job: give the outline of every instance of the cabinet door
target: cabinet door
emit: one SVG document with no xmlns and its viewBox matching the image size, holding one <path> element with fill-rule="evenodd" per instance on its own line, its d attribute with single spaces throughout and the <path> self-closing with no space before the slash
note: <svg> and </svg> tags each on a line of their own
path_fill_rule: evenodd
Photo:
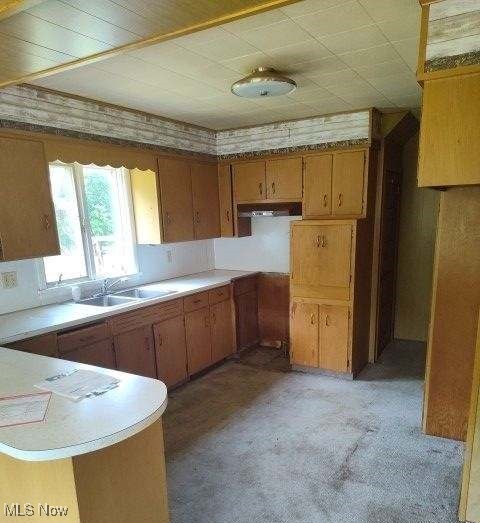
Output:
<svg viewBox="0 0 480 523">
<path fill-rule="evenodd" d="M 18 341 L 5 345 L 6 347 L 35 354 L 58 358 L 57 337 L 57 333 L 49 333 L 36 337 Z"/>
<path fill-rule="evenodd" d="M 192 375 L 208 367 L 212 362 L 211 330 L 210 329 L 210 311 L 208 306 L 204 308 L 190 312 L 185 315 L 185 322 L 188 366 L 188 374 Z"/>
<path fill-rule="evenodd" d="M 212 347 L 212 358 L 213 362 L 219 361 L 231 355 L 234 351 L 233 336 L 232 314 L 231 303 L 229 299 L 215 304 L 210 307 L 211 321 Z"/>
<path fill-rule="evenodd" d="M 194 234 L 192 192 L 190 169 L 188 162 L 181 160 L 158 158 L 158 164 L 161 195 L 163 235 L 165 242 L 173 242 L 193 240 Z"/>
<path fill-rule="evenodd" d="M 266 191 L 268 199 L 272 199 L 296 201 L 301 201 L 302 197 L 302 157 L 297 158 L 289 158 L 274 160 L 267 160 L 266 165 L 266 182 L 267 186 Z"/>
<path fill-rule="evenodd" d="M 135 217 L 135 221 L 136 239 L 138 244 L 146 244 L 150 245 L 162 243 L 161 210 L 161 205 L 158 188 L 158 180 L 157 173 L 150 170 L 144 171 L 137 169 L 132 169 L 130 172 L 132 199 Z"/>
<path fill-rule="evenodd" d="M 303 210 L 303 216 L 307 218 L 316 218 L 331 215 L 332 174 L 333 156 L 329 154 L 327 155 L 305 157 L 304 183 Z"/>
<path fill-rule="evenodd" d="M 236 311 L 237 345 L 238 348 L 250 347 L 259 341 L 258 314 L 258 306 L 257 291 L 253 290 L 237 296 L 235 297 Z"/>
<path fill-rule="evenodd" d="M 1 175 L 0 194 L 0 261 L 14 260 L 55 255 L 60 253 L 54 212 L 49 180 L 48 169 L 42 142 L 30 140 L 7 138 L 1 137 L 0 142 L 0 171 Z"/>
<path fill-rule="evenodd" d="M 158 378 L 164 382 L 167 387 L 171 387 L 187 379 L 187 361 L 184 316 L 178 316 L 154 325 L 155 348 Z"/>
<path fill-rule="evenodd" d="M 349 307 L 341 306 L 320 305 L 320 331 L 319 354 L 319 367 L 338 372 L 346 372 L 348 368 L 349 325 Z"/>
<path fill-rule="evenodd" d="M 233 220 L 232 186 L 231 169 L 230 165 L 220 165 L 218 172 L 219 196 L 220 218 L 221 237 L 233 237 L 234 233 Z"/>
<path fill-rule="evenodd" d="M 194 222 L 195 238 L 200 239 L 215 238 L 220 236 L 219 197 L 218 176 L 217 165 L 197 163 L 191 163 L 192 190 L 193 196 Z"/>
<path fill-rule="evenodd" d="M 106 368 L 114 369 L 116 368 L 115 361 L 115 357 L 112 339 L 106 339 L 95 343 L 75 349 L 63 355 L 62 358 L 63 359 L 75 362 L 83 363 Z"/>
<path fill-rule="evenodd" d="M 301 225 L 292 227 L 292 284 L 304 286 L 303 290 L 314 293 L 305 296 L 344 299 L 348 299 L 348 290 L 350 286 L 351 259 L 352 225 Z"/>
<path fill-rule="evenodd" d="M 318 367 L 319 361 L 319 327 L 318 323 L 319 311 L 319 307 L 317 304 L 297 302 L 295 299 L 292 304 L 291 319 L 291 363 L 297 365 L 313 367 Z"/>
<path fill-rule="evenodd" d="M 365 151 L 355 151 L 335 154 L 333 158 L 332 197 L 333 214 L 337 216 L 347 216 L 362 215 L 363 211 L 364 176 L 365 164 Z"/>
<path fill-rule="evenodd" d="M 119 370 L 154 378 L 158 375 L 156 374 L 155 352 L 152 326 L 146 326 L 131 331 L 120 334 L 114 337 L 114 344 L 117 366 Z"/>
<path fill-rule="evenodd" d="M 265 161 L 256 161 L 237 164 L 233 166 L 234 187 L 235 200 L 238 202 L 252 202 L 267 199 L 265 183 L 266 182 L 265 173 Z"/>
</svg>

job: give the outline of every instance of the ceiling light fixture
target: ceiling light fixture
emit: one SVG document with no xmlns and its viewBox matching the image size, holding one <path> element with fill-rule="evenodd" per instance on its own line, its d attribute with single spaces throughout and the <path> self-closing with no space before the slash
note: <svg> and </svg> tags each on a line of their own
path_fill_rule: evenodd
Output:
<svg viewBox="0 0 480 523">
<path fill-rule="evenodd" d="M 297 86 L 296 82 L 292 79 L 282 75 L 272 68 L 266 67 L 259 67 L 249 75 L 233 84 L 231 88 L 232 93 L 238 96 L 248 98 L 256 98 L 277 96 L 287 94 L 295 90 Z"/>
</svg>

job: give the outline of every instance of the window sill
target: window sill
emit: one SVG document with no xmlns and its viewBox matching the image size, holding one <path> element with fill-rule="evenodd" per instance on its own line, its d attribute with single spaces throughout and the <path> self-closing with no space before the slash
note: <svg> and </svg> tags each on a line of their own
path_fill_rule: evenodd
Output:
<svg viewBox="0 0 480 523">
<path fill-rule="evenodd" d="M 90 279 L 65 282 L 59 285 L 55 284 L 49 284 L 43 287 L 39 287 L 38 291 L 38 295 L 48 295 L 61 293 L 64 294 L 71 294 L 73 289 L 76 287 L 80 288 L 82 296 L 86 293 L 98 291 L 105 279 L 112 281 L 121 278 L 126 278 L 126 280 L 111 290 L 114 292 L 119 288 L 123 288 L 126 284 L 136 280 L 142 273 L 138 272 L 130 274 L 118 276 L 113 276 L 105 278 Z"/>
</svg>

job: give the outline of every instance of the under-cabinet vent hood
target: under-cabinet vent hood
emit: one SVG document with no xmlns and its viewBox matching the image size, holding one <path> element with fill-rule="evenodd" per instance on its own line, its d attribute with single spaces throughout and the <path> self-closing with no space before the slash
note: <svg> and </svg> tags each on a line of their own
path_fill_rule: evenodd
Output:
<svg viewBox="0 0 480 523">
<path fill-rule="evenodd" d="M 264 204 L 257 204 L 253 205 L 243 204 L 238 205 L 238 217 L 241 218 L 264 217 L 299 216 L 302 214 L 301 204 L 297 202 L 292 203 Z"/>
</svg>

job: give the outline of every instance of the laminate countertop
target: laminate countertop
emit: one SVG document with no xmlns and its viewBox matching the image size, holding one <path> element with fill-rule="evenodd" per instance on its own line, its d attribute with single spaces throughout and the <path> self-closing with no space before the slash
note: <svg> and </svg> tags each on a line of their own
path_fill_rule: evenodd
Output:
<svg viewBox="0 0 480 523">
<path fill-rule="evenodd" d="M 167 403 L 167 390 L 165 385 L 159 380 L 33 354 L 0 347 L 0 397 L 40 392 L 34 385 L 51 376 L 77 369 L 89 369 L 120 379 L 118 386 L 101 395 L 74 401 L 55 394 L 51 396 L 45 420 L 41 422 L 0 428 L 0 452 L 17 459 L 29 461 L 41 461 L 67 458 L 98 450 L 118 443 L 140 432 L 158 420 L 165 410 Z"/>
<path fill-rule="evenodd" d="M 142 308 L 151 305 L 167 301 L 224 285 L 228 284 L 236 279 L 256 274 L 257 272 L 250 271 L 213 270 L 139 286 L 147 289 L 174 291 L 166 296 L 158 298 L 144 299 L 110 307 L 102 307 L 72 302 L 44 306 L 0 315 L 0 344 L 5 344 L 51 332 L 70 328 L 113 316 L 120 313 Z M 119 288 L 111 291 L 116 293 Z"/>
</svg>

